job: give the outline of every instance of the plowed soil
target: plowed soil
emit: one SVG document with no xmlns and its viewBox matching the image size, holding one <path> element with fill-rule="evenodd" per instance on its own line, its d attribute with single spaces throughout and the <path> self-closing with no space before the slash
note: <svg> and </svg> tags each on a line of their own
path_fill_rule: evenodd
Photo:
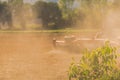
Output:
<svg viewBox="0 0 120 80">
<path fill-rule="evenodd" d="M 53 48 L 52 43 L 52 36 L 48 34 L 40 33 L 0 33 L 0 80 L 68 80 L 68 74 L 67 72 L 69 68 L 69 66 L 72 60 L 72 57 L 76 58 L 77 61 L 79 59 L 81 55 L 68 52 L 56 49 Z"/>
</svg>

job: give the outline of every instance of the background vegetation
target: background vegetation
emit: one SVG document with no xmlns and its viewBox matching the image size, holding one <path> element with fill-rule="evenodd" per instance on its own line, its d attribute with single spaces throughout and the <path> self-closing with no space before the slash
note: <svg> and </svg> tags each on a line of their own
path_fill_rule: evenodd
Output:
<svg viewBox="0 0 120 80">
<path fill-rule="evenodd" d="M 0 10 L 1 16 L 2 17 L 0 21 L 2 24 L 2 26 L 5 26 L 5 23 L 9 28 L 7 29 L 14 29 L 18 26 L 20 26 L 19 29 L 27 29 L 31 27 L 29 26 L 33 25 L 33 27 L 37 26 L 36 23 L 37 21 L 37 25 L 39 22 L 38 29 L 44 28 L 42 29 L 53 29 L 70 28 L 76 28 L 76 25 L 79 29 L 84 28 L 98 28 L 103 27 L 103 20 L 104 20 L 106 15 L 109 10 L 116 6 L 118 7 L 119 5 L 119 0 L 113 0 L 115 1 L 107 0 L 58 0 L 58 2 L 50 2 L 39 0 L 37 1 L 33 4 L 28 3 L 24 3 L 23 0 L 8 0 L 8 2 L 6 2 L 0 1 L 0 6 L 1 6 Z M 4 16 L 6 16 L 10 19 L 5 19 L 7 18 Z M 8 6 L 9 8 L 9 9 L 7 8 Z M 30 25 L 28 25 L 29 23 Z M 32 23 L 34 24 L 31 24 Z M 40 26 L 41 25 L 43 26 Z"/>
</svg>

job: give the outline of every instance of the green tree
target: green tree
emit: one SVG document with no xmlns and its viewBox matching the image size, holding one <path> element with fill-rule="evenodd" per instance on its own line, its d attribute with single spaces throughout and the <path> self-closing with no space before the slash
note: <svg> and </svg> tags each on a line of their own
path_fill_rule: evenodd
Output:
<svg viewBox="0 0 120 80">
<path fill-rule="evenodd" d="M 74 1 L 76 0 L 59 0 L 59 5 L 63 12 L 64 13 L 69 13 L 69 11 L 73 10 Z"/>
<path fill-rule="evenodd" d="M 9 27 L 10 28 L 14 27 L 13 26 L 12 19 L 12 13 L 10 9 L 9 10 L 9 5 L 5 2 L 0 2 L 0 22 L 2 25 L 0 26 L 5 26 L 6 23 Z"/>
<path fill-rule="evenodd" d="M 61 10 L 59 8 L 57 3 L 49 2 L 49 3 L 41 1 L 39 1 L 35 3 L 33 7 L 34 7 L 34 11 L 36 12 L 37 19 L 38 18 L 42 20 L 43 27 L 47 28 L 48 29 L 55 29 L 60 27 L 60 22 L 62 21 L 62 17 Z"/>
<path fill-rule="evenodd" d="M 62 10 L 63 18 L 68 20 L 74 16 L 73 13 L 74 15 L 74 8 L 73 8 L 75 0 L 59 0 L 59 3 L 58 1 L 60 9 Z"/>
<path fill-rule="evenodd" d="M 12 9 L 16 9 L 15 10 L 22 7 L 23 5 L 23 0 L 8 0 L 8 2 Z"/>
<path fill-rule="evenodd" d="M 80 3 L 81 8 L 82 7 L 93 8 L 99 8 L 97 7 L 101 8 L 105 8 L 103 7 L 107 6 L 108 0 L 78 0 Z"/>
<path fill-rule="evenodd" d="M 25 30 L 25 25 L 26 27 L 25 23 L 24 14 L 25 16 L 24 11 L 24 5 L 23 0 L 8 0 L 9 6 L 10 4 L 10 9 L 11 9 L 14 16 L 13 17 L 17 19 L 20 24 L 23 30 L 24 28 Z"/>
</svg>

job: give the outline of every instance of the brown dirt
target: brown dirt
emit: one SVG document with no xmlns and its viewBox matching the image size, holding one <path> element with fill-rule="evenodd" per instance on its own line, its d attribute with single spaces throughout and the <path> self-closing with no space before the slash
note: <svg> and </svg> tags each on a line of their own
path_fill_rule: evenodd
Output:
<svg viewBox="0 0 120 80">
<path fill-rule="evenodd" d="M 75 56 L 76 60 L 80 58 L 80 54 L 76 54 L 70 53 L 60 50 L 56 50 L 52 47 L 51 42 L 52 39 L 50 35 L 41 33 L 0 33 L 0 80 L 68 80 L 67 69 L 68 71 L 68 69 L 73 56 L 74 58 Z"/>
</svg>

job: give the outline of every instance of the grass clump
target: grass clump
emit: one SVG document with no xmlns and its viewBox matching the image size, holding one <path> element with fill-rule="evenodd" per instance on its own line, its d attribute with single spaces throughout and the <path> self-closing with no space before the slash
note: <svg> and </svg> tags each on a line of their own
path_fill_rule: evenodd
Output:
<svg viewBox="0 0 120 80">
<path fill-rule="evenodd" d="M 104 46 L 98 48 L 90 52 L 89 51 L 85 51 L 85 52 L 81 59 L 79 63 L 77 65 L 74 61 L 71 65 L 69 69 L 69 80 L 119 80 L 120 78 L 120 71 L 117 65 L 117 62 L 116 61 L 118 57 L 118 55 L 115 47 L 113 47 L 108 43 L 110 42 L 106 42 Z"/>
</svg>

